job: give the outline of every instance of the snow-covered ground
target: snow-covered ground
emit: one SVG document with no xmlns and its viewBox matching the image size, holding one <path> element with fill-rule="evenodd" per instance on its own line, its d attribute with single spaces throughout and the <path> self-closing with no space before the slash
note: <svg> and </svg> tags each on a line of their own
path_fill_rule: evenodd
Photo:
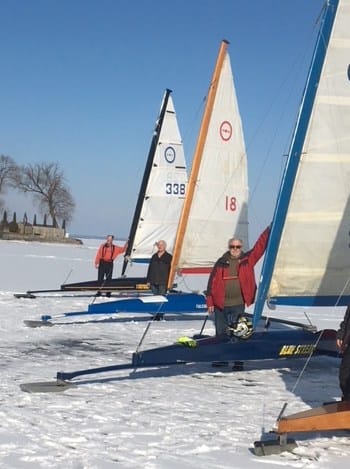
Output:
<svg viewBox="0 0 350 469">
<path fill-rule="evenodd" d="M 148 321 L 134 320 L 122 322 L 104 318 L 77 319 L 51 327 L 27 328 L 22 321 L 39 319 L 42 314 L 58 315 L 65 312 L 86 310 L 91 297 L 43 297 L 35 299 L 15 299 L 12 293 L 35 289 L 58 288 L 69 275 L 68 282 L 93 279 L 97 276 L 92 262 L 99 240 L 84 240 L 83 246 L 0 241 L 0 345 L 1 349 L 0 416 L 0 468 L 52 468 L 97 469 L 113 468 L 256 468 L 260 467 L 313 468 L 341 468 L 348 464 L 350 454 L 349 433 L 341 432 L 323 434 L 295 435 L 299 446 L 293 452 L 258 459 L 251 451 L 254 442 L 271 429 L 284 403 L 288 402 L 286 414 L 309 408 L 338 397 L 338 358 L 313 358 L 300 378 L 304 360 L 283 362 L 280 368 L 271 368 L 271 363 L 247 364 L 244 372 L 233 372 L 227 368 L 213 368 L 210 364 L 182 365 L 129 372 L 121 371 L 83 377 L 77 381 L 77 386 L 62 393 L 37 394 L 20 391 L 20 383 L 53 380 L 57 371 L 69 371 L 128 362 L 143 334 Z M 174 342 L 179 336 L 197 334 L 203 325 L 201 320 L 185 321 L 162 321 L 153 323 L 141 347 L 146 348 Z M 320 327 L 337 328 L 344 311 L 310 312 L 311 319 Z M 292 313 L 288 316 L 294 320 L 302 320 L 302 314 Z M 205 330 L 208 334 L 214 331 L 212 323 L 208 321 Z M 119 273 L 120 266 L 117 262 L 114 273 Z"/>
</svg>

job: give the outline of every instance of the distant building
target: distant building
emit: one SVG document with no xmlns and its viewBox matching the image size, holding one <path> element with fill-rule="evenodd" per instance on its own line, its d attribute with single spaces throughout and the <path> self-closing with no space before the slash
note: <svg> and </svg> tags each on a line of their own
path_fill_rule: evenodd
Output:
<svg viewBox="0 0 350 469">
<path fill-rule="evenodd" d="M 17 223 L 16 218 L 16 213 L 14 212 L 12 221 L 8 223 L 6 210 L 0 223 L 0 239 L 9 240 L 43 241 L 48 242 L 57 242 L 78 244 L 82 244 L 81 240 L 70 238 L 65 229 L 65 220 L 61 228 L 50 226 L 46 224 L 46 215 L 44 218 L 44 224 L 37 224 L 36 220 L 37 218 L 35 214 L 33 224 L 28 223 L 28 219 L 26 213 L 24 215 L 23 222 Z"/>
</svg>

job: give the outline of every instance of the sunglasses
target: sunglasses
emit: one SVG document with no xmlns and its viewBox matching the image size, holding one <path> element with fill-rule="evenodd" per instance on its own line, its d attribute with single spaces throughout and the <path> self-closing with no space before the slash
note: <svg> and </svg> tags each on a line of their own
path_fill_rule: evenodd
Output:
<svg viewBox="0 0 350 469">
<path fill-rule="evenodd" d="M 229 249 L 241 249 L 242 247 L 242 245 L 231 245 L 230 244 Z"/>
</svg>

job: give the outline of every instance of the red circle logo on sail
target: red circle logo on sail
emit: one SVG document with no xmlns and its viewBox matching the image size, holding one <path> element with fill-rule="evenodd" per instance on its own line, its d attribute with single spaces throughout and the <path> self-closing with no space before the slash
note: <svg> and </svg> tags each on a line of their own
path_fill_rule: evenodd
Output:
<svg viewBox="0 0 350 469">
<path fill-rule="evenodd" d="M 220 135 L 222 139 L 222 140 L 227 141 L 232 137 L 232 126 L 230 122 L 228 121 L 223 121 L 220 126 Z"/>
</svg>

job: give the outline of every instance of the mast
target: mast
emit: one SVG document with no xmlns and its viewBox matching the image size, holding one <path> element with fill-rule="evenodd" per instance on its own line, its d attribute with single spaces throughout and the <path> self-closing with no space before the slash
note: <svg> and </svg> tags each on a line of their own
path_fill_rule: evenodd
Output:
<svg viewBox="0 0 350 469">
<path fill-rule="evenodd" d="M 171 268 L 168 283 L 168 288 L 172 287 L 179 260 L 188 219 L 191 207 L 201 162 L 204 145 L 206 140 L 211 116 L 216 95 L 218 83 L 228 44 L 228 41 L 223 40 L 220 46 L 217 60 L 211 82 L 204 112 L 202 120 L 198 139 L 193 159 L 191 171 L 187 187 L 186 195 L 177 231 Z"/>
<path fill-rule="evenodd" d="M 316 43 L 306 84 L 303 95 L 295 129 L 290 147 L 289 153 L 277 200 L 267 248 L 261 273 L 260 282 L 254 309 L 253 326 L 256 326 L 262 314 L 270 285 L 279 247 L 280 241 L 286 218 L 294 183 L 300 160 L 305 138 L 312 113 L 313 106 L 332 30 L 339 0 L 327 0 L 321 26 Z"/>
<path fill-rule="evenodd" d="M 132 252 L 136 232 L 142 208 L 153 163 L 154 156 L 156 151 L 162 126 L 168 103 L 169 97 L 172 91 L 172 90 L 166 88 L 165 94 L 159 116 L 156 123 L 147 159 L 144 173 L 140 189 L 132 222 L 128 239 L 128 246 L 126 251 L 121 274 L 123 277 L 128 263 L 128 258 Z"/>
</svg>

